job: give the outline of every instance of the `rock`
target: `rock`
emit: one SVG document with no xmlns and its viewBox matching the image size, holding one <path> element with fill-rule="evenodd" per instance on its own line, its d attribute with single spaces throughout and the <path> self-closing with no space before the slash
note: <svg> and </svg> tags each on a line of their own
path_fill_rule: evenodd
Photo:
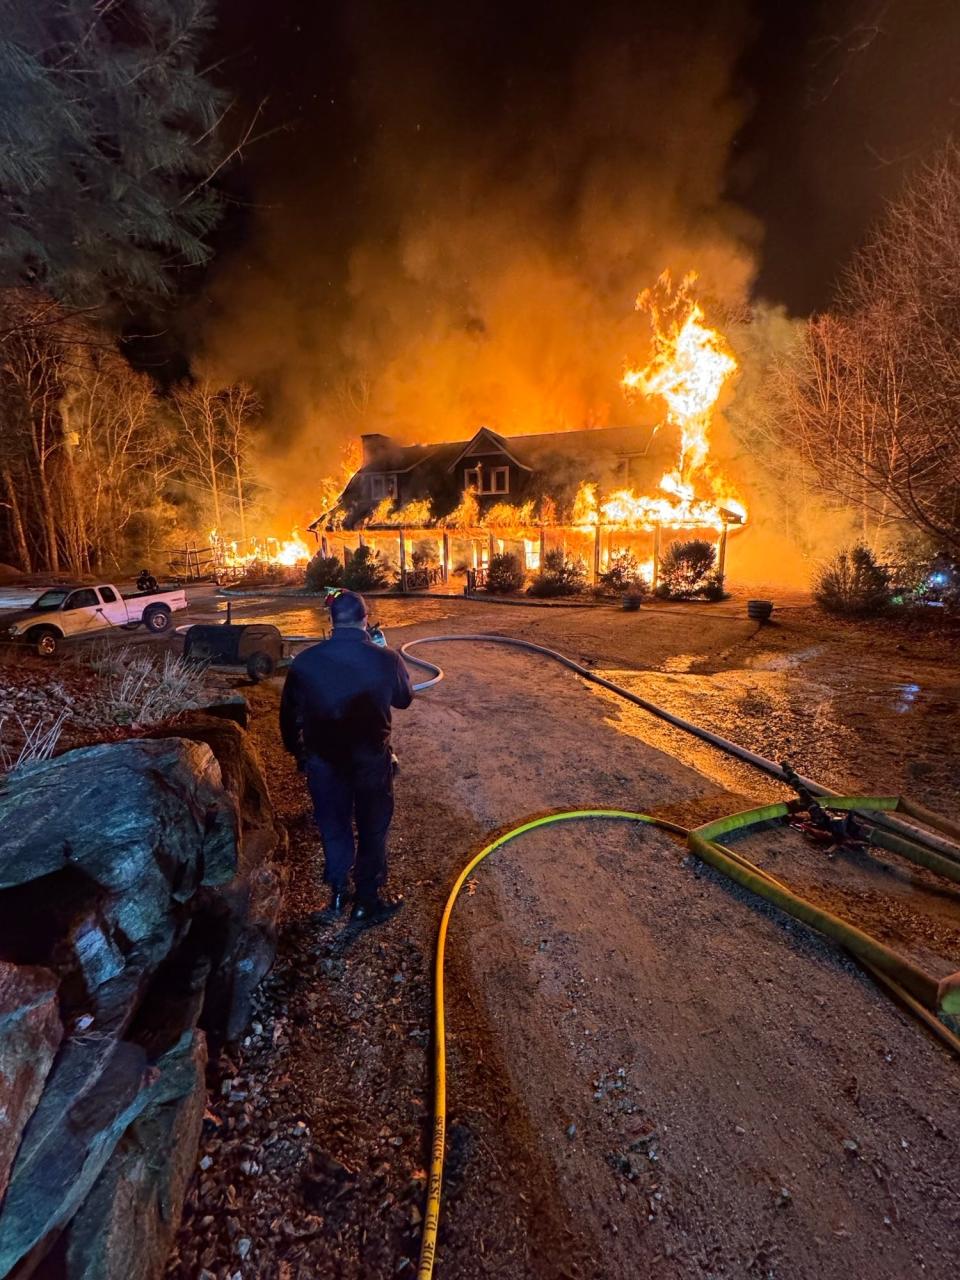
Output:
<svg viewBox="0 0 960 1280">
<path fill-rule="evenodd" d="M 228 884 L 203 889 L 198 896 L 194 933 L 202 937 L 213 962 L 201 1023 L 215 1045 L 241 1037 L 249 1021 L 253 993 L 272 965 L 276 952 L 276 925 L 284 884 L 280 859 L 284 842 L 277 824 L 260 764 L 246 733 L 231 722 L 200 715 L 177 729 L 177 733 L 207 745 L 217 758 L 224 785 L 237 804 L 240 822 L 238 873 Z"/>
<path fill-rule="evenodd" d="M 176 1088 L 184 1087 L 182 1095 L 166 1101 L 159 1100 L 142 1112 L 126 1132 L 69 1227 L 57 1252 L 65 1261 L 62 1275 L 68 1280 L 158 1280 L 163 1275 L 169 1250 L 180 1220 L 185 1190 L 194 1165 L 205 1107 L 206 1046 L 201 1032 L 184 1049 Z"/>
<path fill-rule="evenodd" d="M 203 707 L 202 711 L 207 715 L 235 723 L 245 730 L 248 726 L 249 710 L 247 701 L 240 693 L 226 696 Z"/>
<path fill-rule="evenodd" d="M 0 825 L 6 834 L 0 857 L 0 889 L 18 886 L 68 868 L 74 868 L 121 903 L 115 921 L 129 939 L 143 937 L 169 908 L 169 899 L 186 902 L 200 885 L 223 884 L 236 874 L 236 814 L 224 795 L 219 765 L 210 750 L 202 744 L 175 738 L 163 741 L 138 740 L 78 749 L 0 777 Z"/>
<path fill-rule="evenodd" d="M 126 1128 L 148 1102 L 147 1060 L 143 1048 L 129 1043 L 86 1036 L 66 1041 L 46 1082 L 46 1086 L 21 1143 L 0 1212 L 0 1275 L 4 1275 L 26 1254 L 69 1219 L 82 1202 Z"/>
<path fill-rule="evenodd" d="M 93 1187 L 128 1127 L 149 1108 L 186 1095 L 195 1085 L 196 1065 L 191 1052 L 195 1033 L 189 1031 L 174 1048 L 151 1065 L 143 1048 L 127 1041 L 81 1037 L 66 1041 L 47 1080 L 43 1094 L 27 1128 L 14 1163 L 5 1200 L 0 1208 L 0 1276 L 34 1250 L 45 1251 L 50 1238 L 72 1218 Z"/>
<path fill-rule="evenodd" d="M 56 976 L 48 971 L 36 968 L 24 968 L 0 962 L 0 1122 L 0 1205 L 6 1191 L 11 1167 L 25 1126 L 36 1105 L 63 1033 L 58 1006 Z"/>
</svg>

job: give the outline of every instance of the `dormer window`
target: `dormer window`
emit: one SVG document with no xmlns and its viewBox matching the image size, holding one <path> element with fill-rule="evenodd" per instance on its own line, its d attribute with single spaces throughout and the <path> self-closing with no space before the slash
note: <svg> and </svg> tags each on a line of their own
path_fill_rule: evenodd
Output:
<svg viewBox="0 0 960 1280">
<path fill-rule="evenodd" d="M 504 495 L 509 494 L 509 466 L 487 466 L 481 465 L 471 468 L 464 468 L 464 488 L 482 495 Z"/>
<path fill-rule="evenodd" d="M 377 501 L 387 498 L 397 499 L 397 477 L 395 473 L 376 473 L 368 476 L 368 491 L 371 499 Z"/>
</svg>

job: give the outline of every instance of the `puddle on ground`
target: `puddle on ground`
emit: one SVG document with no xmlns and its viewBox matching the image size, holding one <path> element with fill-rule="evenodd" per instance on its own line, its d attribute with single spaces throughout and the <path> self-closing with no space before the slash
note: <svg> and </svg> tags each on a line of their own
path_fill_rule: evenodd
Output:
<svg viewBox="0 0 960 1280">
<path fill-rule="evenodd" d="M 841 793 L 867 787 L 889 794 L 910 794 L 943 812 L 955 814 L 960 810 L 960 783 L 954 763 L 959 706 L 955 703 L 929 701 L 925 690 L 913 683 L 879 685 L 857 673 L 835 671 L 822 667 L 801 677 L 790 669 L 726 671 L 712 675 L 604 670 L 603 675 L 672 713 L 775 761 L 788 760 L 798 771 Z M 771 784 L 761 773 L 594 686 L 589 687 L 609 704 L 613 726 L 675 756 L 729 789 L 753 796 L 769 796 Z M 903 716 L 910 716 L 909 740 L 904 737 Z"/>
<path fill-rule="evenodd" d="M 230 599 L 219 597 L 209 599 L 191 609 L 191 621 L 223 621 L 229 602 L 233 620 L 237 622 L 260 622 L 276 625 L 285 635 L 320 636 L 329 628 L 329 613 L 321 600 L 306 602 L 294 598 L 246 596 Z M 451 616 L 456 608 L 443 600 L 370 598 L 368 602 L 372 619 L 379 622 L 387 629 L 404 627 Z"/>
<path fill-rule="evenodd" d="M 802 650 L 786 653 L 780 651 L 764 650 L 754 654 L 746 659 L 746 665 L 753 670 L 766 670 L 770 671 L 787 670 L 792 670 L 818 658 L 826 652 L 826 645 L 814 645 Z"/>
</svg>

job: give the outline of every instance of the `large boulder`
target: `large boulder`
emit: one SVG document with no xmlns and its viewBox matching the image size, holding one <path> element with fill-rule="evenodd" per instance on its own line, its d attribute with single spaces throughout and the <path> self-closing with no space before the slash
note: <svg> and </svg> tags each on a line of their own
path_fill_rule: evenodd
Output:
<svg viewBox="0 0 960 1280">
<path fill-rule="evenodd" d="M 179 1084 L 185 1091 L 171 1100 L 157 1100 L 138 1117 L 123 1136 L 83 1205 L 75 1216 L 56 1251 L 57 1274 L 67 1280 L 157 1280 L 163 1274 L 173 1237 L 179 1224 L 186 1187 L 194 1165 L 206 1102 L 205 1076 L 206 1050 L 201 1032 L 183 1052 Z"/>
<path fill-rule="evenodd" d="M 277 858 L 281 840 L 258 761 L 243 730 L 232 722 L 203 716 L 178 734 L 81 749 L 0 778 L 0 1193 L 0 1276 L 154 1280 L 159 1277 L 195 1156 L 204 1098 L 206 1027 L 215 1042 L 240 1036 L 248 1020 L 252 991 L 272 962 L 282 883 Z"/>
<path fill-rule="evenodd" d="M 98 1033 L 123 1033 L 155 971 L 188 932 L 201 888 L 233 882 L 237 874 L 238 820 L 236 804 L 224 787 L 217 759 L 205 744 L 179 739 L 133 741 L 80 749 L 8 774 L 0 782 L 0 959 L 51 967 L 62 977 L 64 1002 L 80 1017 L 94 1020 Z"/>
<path fill-rule="evenodd" d="M 203 887 L 197 895 L 193 931 L 213 960 L 201 1022 L 214 1046 L 239 1038 L 248 1024 L 253 993 L 276 958 L 277 924 L 286 874 L 282 859 L 286 836 L 277 823 L 260 762 L 248 736 L 235 722 L 200 714 L 174 730 L 179 735 L 207 745 L 217 759 L 225 788 L 237 804 L 240 832 L 236 875 L 227 883 Z"/>
<path fill-rule="evenodd" d="M 57 981 L 55 975 L 46 970 L 20 967 L 0 962 L 0 1205 L 4 1199 L 11 1166 L 25 1126 L 38 1101 L 62 1035 L 57 996 Z"/>
<path fill-rule="evenodd" d="M 191 1030 L 155 1062 L 150 1063 L 144 1047 L 127 1041 L 78 1036 L 65 1043 L 20 1145 L 0 1215 L 0 1275 L 5 1275 L 24 1258 L 24 1273 L 31 1274 L 37 1265 L 36 1258 L 47 1253 L 57 1234 L 83 1204 L 131 1124 L 150 1109 L 191 1093 L 196 1086 L 197 1061 L 194 1049 L 195 1032 Z"/>
<path fill-rule="evenodd" d="M 226 883 L 236 874 L 236 811 L 224 795 L 220 767 L 208 746 L 172 737 L 155 741 L 134 741 L 83 748 L 14 771 L 0 778 L 0 828 L 5 832 L 0 857 L 0 889 L 15 887 L 68 868 L 78 869 L 118 903 L 116 924 L 130 940 L 144 936 L 169 908 L 170 898 L 186 902 L 200 885 Z"/>
</svg>

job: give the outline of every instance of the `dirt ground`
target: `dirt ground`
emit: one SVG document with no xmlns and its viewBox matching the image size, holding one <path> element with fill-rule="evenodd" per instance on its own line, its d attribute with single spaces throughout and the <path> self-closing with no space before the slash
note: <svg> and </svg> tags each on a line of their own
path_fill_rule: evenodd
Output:
<svg viewBox="0 0 960 1280">
<path fill-rule="evenodd" d="M 632 824 L 595 822 L 548 828 L 503 849 L 475 873 L 454 913 L 448 967 L 450 1134 L 437 1277 L 772 1278 L 953 1276 L 959 1241 L 957 1062 L 835 949 L 700 866 L 671 836 Z M 627 806 L 693 823 L 780 794 L 777 786 L 541 659 L 492 646 L 449 644 L 419 651 L 442 664 L 447 678 L 395 720 L 400 762 L 392 882 L 408 899 L 396 921 L 356 937 L 312 915 L 322 904 L 317 844 L 301 779 L 280 751 L 275 722 L 279 680 L 252 691 L 253 728 L 279 809 L 290 830 L 293 875 L 278 963 L 265 985 L 252 1035 L 220 1064 L 172 1277 L 382 1278 L 414 1275 L 430 1129 L 429 1040 L 432 942 L 443 901 L 457 871 L 494 831 L 551 808 Z M 907 791 L 947 812 L 957 813 L 958 670 L 951 638 L 829 624 L 799 600 L 771 628 L 756 629 L 733 600 L 712 610 L 533 610 L 452 602 L 396 600 L 377 605 L 391 641 L 457 631 L 509 632 L 557 647 L 701 722 L 835 786 Z M 846 851 L 831 857 L 790 830 L 755 833 L 744 850 L 805 892 L 874 930 L 940 975 L 960 966 L 959 891 L 890 857 Z M 246 602 L 248 616 L 273 616 L 287 631 L 310 632 L 323 614 L 283 602 Z"/>
</svg>

